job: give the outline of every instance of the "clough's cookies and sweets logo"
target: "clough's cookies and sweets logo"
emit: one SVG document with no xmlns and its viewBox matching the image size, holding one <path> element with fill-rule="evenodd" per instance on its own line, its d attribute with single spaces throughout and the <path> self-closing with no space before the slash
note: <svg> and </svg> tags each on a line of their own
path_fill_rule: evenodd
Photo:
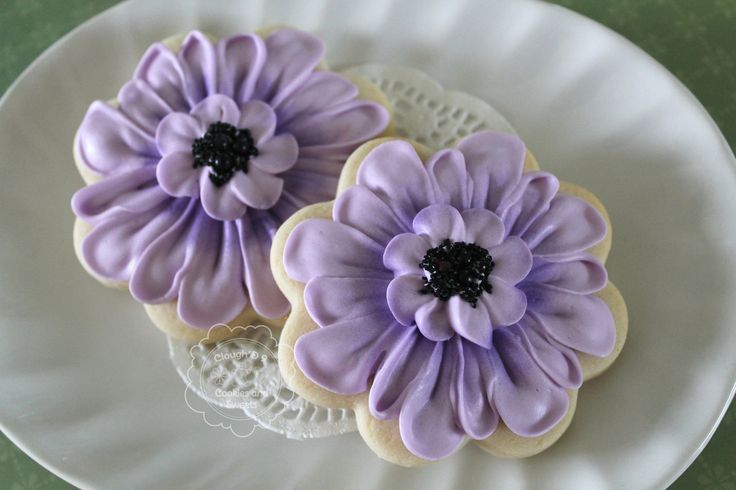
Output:
<svg viewBox="0 0 736 490">
<path fill-rule="evenodd" d="M 291 393 L 284 385 L 278 371 L 278 342 L 268 327 L 262 326 L 227 327 L 231 332 L 227 340 L 213 342 L 207 337 L 189 349 L 189 367 L 186 373 L 186 384 L 185 399 L 188 406 L 196 412 L 201 414 L 206 423 L 214 427 L 223 427 L 239 437 L 248 437 L 272 414 L 273 403 L 279 403 L 284 393 Z M 212 330 L 224 325 L 215 325 Z"/>
</svg>

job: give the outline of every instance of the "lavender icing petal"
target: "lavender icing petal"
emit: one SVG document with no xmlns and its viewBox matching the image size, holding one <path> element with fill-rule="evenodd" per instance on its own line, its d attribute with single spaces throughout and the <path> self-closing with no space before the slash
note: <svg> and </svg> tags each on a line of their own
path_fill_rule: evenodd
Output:
<svg viewBox="0 0 736 490">
<path fill-rule="evenodd" d="M 431 296 L 430 300 L 417 309 L 415 315 L 415 322 L 421 333 L 430 340 L 440 342 L 451 338 L 455 333 L 449 321 L 449 316 L 447 310 L 447 303 Z"/>
<path fill-rule="evenodd" d="M 203 128 L 207 128 L 212 124 L 216 122 L 223 122 L 236 126 L 240 118 L 240 110 L 236 103 L 230 98 L 220 94 L 214 94 L 201 101 L 192 108 L 191 113 L 201 123 Z"/>
<path fill-rule="evenodd" d="M 529 304 L 529 310 L 528 314 L 532 315 L 550 336 L 562 344 L 581 352 L 600 357 L 605 357 L 611 353 L 615 344 L 616 334 L 615 324 L 611 313 L 605 302 L 596 296 L 572 294 L 542 285 L 532 285 L 524 288 Z"/>
<path fill-rule="evenodd" d="M 518 288 L 497 277 L 491 277 L 492 294 L 484 294 L 479 298 L 485 305 L 492 323 L 494 327 L 510 325 L 519 321 L 522 317 L 527 308 L 527 299 L 525 294 Z"/>
<path fill-rule="evenodd" d="M 93 171 L 105 175 L 109 175 L 127 171 L 155 163 L 159 157 L 153 136 L 147 133 L 121 112 L 103 102 L 97 101 L 92 103 L 85 116 L 79 130 L 77 142 L 77 149 L 82 162 Z"/>
<path fill-rule="evenodd" d="M 297 159 L 299 151 L 298 145 L 293 136 L 287 133 L 282 133 L 266 141 L 258 146 L 259 155 L 250 158 L 250 164 L 264 172 L 271 174 L 278 174 L 287 171 L 293 167 Z"/>
<path fill-rule="evenodd" d="M 360 232 L 343 224 L 321 219 L 309 219 L 296 226 L 287 239 L 284 255 L 284 263 L 287 274 L 293 279 L 305 283 L 318 276 L 392 278 L 391 274 L 382 267 L 381 247 Z"/>
<path fill-rule="evenodd" d="M 85 262 L 95 273 L 107 279 L 115 281 L 129 281 L 141 255 L 146 248 L 172 225 L 178 217 L 177 211 L 181 212 L 181 206 L 168 202 L 163 202 L 157 206 L 139 213 L 120 213 L 110 217 L 96 225 L 84 239 L 81 244 L 81 252 Z"/>
<path fill-rule="evenodd" d="M 338 394 L 349 395 L 362 393 L 369 388 L 369 382 L 386 353 L 396 347 L 396 340 L 400 338 L 407 328 L 394 323 L 384 323 L 385 319 L 384 315 L 370 315 L 309 332 L 299 337 L 295 345 L 295 358 L 298 366 L 306 376 L 318 385 Z"/>
<path fill-rule="evenodd" d="M 245 185 L 241 179 L 245 176 L 239 171 L 229 182 L 221 186 L 216 186 L 211 180 L 207 171 L 203 171 L 200 175 L 199 181 L 200 195 L 200 202 L 206 213 L 212 218 L 216 220 L 225 221 L 234 220 L 242 217 L 246 212 L 247 208 L 247 204 L 241 200 L 238 194 L 235 190 L 236 186 L 241 189 Z"/>
<path fill-rule="evenodd" d="M 185 270 L 181 272 L 182 277 L 179 291 L 178 312 L 181 319 L 190 325 L 199 328 L 209 328 L 215 324 L 229 322 L 239 315 L 248 302 L 244 285 L 242 256 L 238 253 L 231 253 L 239 247 L 238 232 L 234 223 L 215 221 L 201 212 L 192 227 L 195 253 Z"/>
<path fill-rule="evenodd" d="M 267 56 L 255 87 L 254 98 L 268 102 L 272 107 L 276 107 L 302 84 L 322 59 L 324 52 L 324 44 L 320 39 L 310 34 L 289 29 L 281 29 L 268 36 L 265 40 Z"/>
<path fill-rule="evenodd" d="M 454 395 L 451 399 L 458 424 L 468 436 L 474 439 L 481 440 L 486 438 L 494 432 L 498 425 L 499 417 L 489 401 L 493 391 L 493 369 L 487 353 L 484 349 L 470 342 L 466 342 L 457 336 L 448 341 L 449 347 L 458 350 L 457 362 L 453 376 Z"/>
<path fill-rule="evenodd" d="M 494 265 L 491 276 L 500 278 L 509 284 L 515 285 L 523 280 L 529 273 L 532 268 L 532 255 L 529 249 L 523 241 L 517 237 L 509 237 L 501 244 L 489 249 L 489 253 L 493 257 Z"/>
<path fill-rule="evenodd" d="M 144 80 L 135 79 L 126 83 L 119 91 L 117 97 L 120 111 L 127 115 L 129 118 L 150 134 L 155 134 L 158 125 L 165 116 L 175 110 L 153 90 Z"/>
<path fill-rule="evenodd" d="M 456 295 L 450 298 L 447 305 L 447 311 L 450 323 L 454 331 L 469 341 L 478 345 L 484 348 L 491 348 L 492 344 L 492 326 L 489 314 L 483 302 L 480 300 L 474 308 L 467 302 Z"/>
<path fill-rule="evenodd" d="M 299 208 L 315 203 L 328 201 L 334 199 L 338 181 L 338 176 L 318 174 L 313 172 L 297 170 L 293 167 L 290 171 L 283 173 L 279 177 L 284 179 L 284 195 L 289 194 Z"/>
<path fill-rule="evenodd" d="M 503 422 L 512 432 L 523 437 L 536 437 L 546 432 L 556 425 L 564 416 L 569 406 L 569 399 L 564 389 L 550 380 L 537 364 L 525 348 L 523 335 L 517 326 L 497 330 L 494 334 L 494 349 L 490 351 L 496 374 L 493 397 L 494 404 Z"/>
<path fill-rule="evenodd" d="M 429 240 L 425 237 L 411 233 L 402 233 L 397 235 L 389 242 L 384 251 L 383 258 L 384 266 L 396 275 L 411 274 L 423 275 L 424 273 L 420 265 L 426 253 L 431 247 Z"/>
<path fill-rule="evenodd" d="M 337 198 L 333 207 L 333 220 L 343 223 L 359 230 L 380 244 L 385 245 L 395 237 L 405 231 L 401 222 L 392 210 L 381 200 L 366 188 L 359 186 L 353 186 L 341 193 Z"/>
<path fill-rule="evenodd" d="M 345 103 L 357 97 L 359 92 L 357 86 L 346 78 L 336 73 L 323 71 L 315 71 L 310 74 L 302 84 L 279 105 L 279 120 L 283 126 L 297 116 L 303 116 L 321 112 L 328 108 Z"/>
<path fill-rule="evenodd" d="M 145 81 L 173 110 L 180 112 L 188 112 L 191 106 L 185 95 L 186 78 L 185 73 L 176 55 L 161 43 L 156 43 L 148 49 L 137 66 L 133 78 Z"/>
<path fill-rule="evenodd" d="M 522 237 L 532 251 L 535 256 L 548 257 L 556 257 L 567 254 L 574 254 L 582 251 L 598 243 L 605 237 L 607 228 L 606 222 L 599 212 L 589 204 L 581 199 L 572 196 L 558 195 L 551 201 L 549 210 L 531 224 Z"/>
<path fill-rule="evenodd" d="M 250 34 L 242 34 L 222 39 L 216 44 L 218 77 L 218 92 L 232 98 L 239 103 L 251 100 L 259 76 L 266 60 L 266 48 L 262 39 L 256 35 Z"/>
<path fill-rule="evenodd" d="M 425 167 L 414 149 L 409 143 L 403 141 L 395 140 L 380 145 L 371 151 L 364 159 L 357 173 L 357 184 L 369 189 L 388 205 L 402 221 L 407 228 L 411 230 L 411 225 L 414 218 L 419 211 L 434 203 L 435 199 L 433 188 Z"/>
<path fill-rule="evenodd" d="M 559 188 L 559 182 L 554 175 L 544 172 L 531 172 L 523 175 L 517 189 L 499 206 L 502 210 L 502 217 L 509 235 L 514 236 L 522 236 L 533 222 L 540 216 L 547 212 L 549 205 Z"/>
<path fill-rule="evenodd" d="M 580 387 L 583 381 L 582 370 L 577 356 L 574 351 L 560 344 L 549 337 L 544 330 L 535 320 L 532 316 L 525 316 L 519 323 L 519 332 L 523 339 L 526 348 L 539 366 L 553 381 L 564 388 L 571 389 L 576 389 Z"/>
<path fill-rule="evenodd" d="M 160 187 L 159 191 L 163 190 L 168 194 L 175 197 L 199 197 L 200 175 L 204 170 L 201 168 L 194 168 L 193 158 L 191 152 L 176 152 L 165 155 L 156 167 L 155 171 Z"/>
<path fill-rule="evenodd" d="M 460 209 L 465 209 L 470 207 L 473 185 L 466 168 L 463 154 L 455 149 L 446 149 L 433 154 L 427 161 L 425 165 L 433 185 L 438 203 L 448 204 Z"/>
<path fill-rule="evenodd" d="M 184 87 L 191 106 L 193 106 L 209 95 L 217 92 L 217 57 L 214 45 L 202 32 L 192 31 L 184 39 L 177 55 L 186 76 L 187 82 Z"/>
<path fill-rule="evenodd" d="M 461 212 L 465 227 L 465 241 L 474 243 L 488 250 L 500 244 L 505 234 L 505 229 L 503 223 L 499 217 L 489 210 L 478 208 L 471 208 Z"/>
<path fill-rule="evenodd" d="M 465 439 L 465 434 L 456 424 L 451 404 L 447 402 L 453 388 L 452 381 L 452 373 L 457 362 L 457 352 L 449 347 L 449 343 L 436 343 L 435 348 L 426 366 L 424 374 L 418 382 L 412 384 L 401 409 L 399 419 L 400 435 L 407 449 L 417 456 L 430 460 L 436 460 L 448 456 L 460 447 Z"/>
<path fill-rule="evenodd" d="M 511 134 L 486 131 L 473 134 L 460 141 L 456 146 L 458 150 L 462 152 L 465 158 L 465 163 L 473 182 L 472 206 L 496 211 L 500 203 L 513 192 L 520 180 L 523 168 L 525 155 L 525 148 L 523 142 L 517 137 Z"/>
<path fill-rule="evenodd" d="M 435 204 L 422 209 L 415 217 L 412 224 L 413 230 L 416 234 L 427 236 L 433 248 L 439 245 L 448 238 L 453 241 L 463 241 L 465 238 L 465 228 L 462 216 L 458 210 L 450 205 L 440 204 Z"/>
<path fill-rule="evenodd" d="M 271 208 L 278 200 L 283 189 L 284 183 L 283 179 L 270 174 L 263 171 L 258 168 L 251 167 L 248 173 L 237 172 L 225 186 L 237 197 L 239 201 L 253 208 L 262 210 Z M 203 203 L 207 209 L 207 204 L 203 199 Z M 208 181 L 209 186 L 212 187 L 212 183 Z"/>
<path fill-rule="evenodd" d="M 420 293 L 424 284 L 422 277 L 417 275 L 404 275 L 393 278 L 385 292 L 385 299 L 391 312 L 396 320 L 403 325 L 409 326 L 414 323 L 415 314 L 419 308 L 428 303 L 433 299 L 432 295 Z"/>
<path fill-rule="evenodd" d="M 240 118 L 236 126 L 239 128 L 245 128 L 249 130 L 259 150 L 262 150 L 261 146 L 273 137 L 276 126 L 276 115 L 272 109 L 266 104 L 260 101 L 251 100 L 240 105 Z"/>
<path fill-rule="evenodd" d="M 203 136 L 207 128 L 201 122 L 191 115 L 182 113 L 171 113 L 164 118 L 159 125 L 155 133 L 157 149 L 160 154 L 164 156 L 176 152 L 188 152 L 191 156 L 193 142 L 197 139 Z"/>
<path fill-rule="evenodd" d="M 271 219 L 267 213 L 260 211 L 251 211 L 246 218 L 235 221 L 240 238 L 240 246 L 245 268 L 245 281 L 252 306 L 257 313 L 268 318 L 278 318 L 287 314 L 290 306 L 288 301 L 276 284 L 270 265 L 270 256 L 271 244 L 278 225 Z"/>
<path fill-rule="evenodd" d="M 156 184 L 156 169 L 152 166 L 146 166 L 134 170 L 105 178 L 98 182 L 83 188 L 76 192 L 72 199 L 72 209 L 78 217 L 88 222 L 95 222 L 112 214 L 121 212 L 138 213 L 152 209 L 168 199 L 166 194 Z"/>
<path fill-rule="evenodd" d="M 372 415 L 380 419 L 395 419 L 399 417 L 400 411 L 411 385 L 422 380 L 425 367 L 435 347 L 435 343 L 423 337 L 415 327 L 405 328 L 401 335 L 396 337 L 393 348 L 381 364 L 376 372 L 369 394 L 368 404 Z"/>
<path fill-rule="evenodd" d="M 143 303 L 156 304 L 174 300 L 178 295 L 180 280 L 179 272 L 184 269 L 193 252 L 194 237 L 191 228 L 197 214 L 202 212 L 194 200 L 179 199 L 174 201 L 171 211 L 176 220 L 141 253 L 136 263 L 133 273 L 130 278 L 129 288 L 131 293 L 136 300 Z"/>
<path fill-rule="evenodd" d="M 387 309 L 385 299 L 387 292 L 388 283 L 387 279 L 340 277 L 316 277 L 307 283 L 304 293 L 304 299 L 305 305 L 311 317 L 322 327 L 328 326 L 342 321 L 382 312 L 386 313 L 390 322 L 391 317 Z"/>
<path fill-rule="evenodd" d="M 524 283 L 535 283 L 544 284 L 549 287 L 559 289 L 567 292 L 581 294 L 591 294 L 604 288 L 608 280 L 606 269 L 596 257 L 584 253 L 568 257 L 563 260 L 554 262 L 539 258 L 535 258 L 532 272 L 525 278 Z"/>
</svg>

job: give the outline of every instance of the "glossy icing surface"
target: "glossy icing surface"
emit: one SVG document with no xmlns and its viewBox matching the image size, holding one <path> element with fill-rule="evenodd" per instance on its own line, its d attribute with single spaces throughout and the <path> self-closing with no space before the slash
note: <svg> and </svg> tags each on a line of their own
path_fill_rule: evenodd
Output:
<svg viewBox="0 0 736 490">
<path fill-rule="evenodd" d="M 176 53 L 160 43 L 152 45 L 140 60 L 133 77 L 117 94 L 118 108 L 99 101 L 91 104 L 78 132 L 75 150 L 83 165 L 103 178 L 77 192 L 71 201 L 75 215 L 94 226 L 82 244 L 83 259 L 95 273 L 110 280 L 127 281 L 137 301 L 154 304 L 178 300 L 179 317 L 191 326 L 203 328 L 235 318 L 250 302 L 258 314 L 272 318 L 287 314 L 289 304 L 274 283 L 268 260 L 271 241 L 278 226 L 296 210 L 311 203 L 333 199 L 343 162 L 355 147 L 382 132 L 388 123 L 388 112 L 377 103 L 359 99 L 357 86 L 339 74 L 315 69 L 325 53 L 323 43 L 313 35 L 284 28 L 262 38 L 254 34 L 237 35 L 214 42 L 198 31 L 190 33 Z M 215 165 L 223 165 L 220 152 L 210 165 L 194 165 L 193 144 L 218 122 L 249 130 L 258 153 L 248 160 L 247 171 L 237 171 L 223 185 L 216 185 L 210 175 Z"/>
<path fill-rule="evenodd" d="M 486 439 L 502 421 L 512 432 L 525 437 L 539 436 L 554 427 L 565 415 L 569 402 L 566 390 L 579 388 L 583 379 L 576 351 L 603 357 L 613 350 L 616 332 L 612 314 L 604 302 L 593 295 L 607 284 L 606 268 L 586 250 L 605 238 L 606 221 L 591 205 L 575 197 L 558 194 L 559 182 L 552 174 L 540 171 L 523 173 L 525 146 L 516 136 L 485 131 L 465 138 L 453 149 L 439 151 L 423 162 L 410 144 L 398 140 L 380 144 L 365 157 L 358 172 L 356 185 L 341 193 L 334 205 L 332 220 L 311 219 L 298 224 L 285 243 L 284 263 L 289 277 L 305 284 L 304 302 L 311 316 L 321 328 L 301 336 L 294 347 L 298 367 L 315 383 L 337 394 L 352 395 L 369 390 L 368 409 L 378 419 L 398 419 L 403 444 L 415 455 L 432 460 L 448 456 L 467 438 Z M 493 258 L 494 265 L 486 277 L 492 287 L 480 294 L 476 306 L 454 293 L 443 299 L 424 291 L 429 272 L 421 265 L 429 250 L 446 241 L 479 245 Z"/>
</svg>

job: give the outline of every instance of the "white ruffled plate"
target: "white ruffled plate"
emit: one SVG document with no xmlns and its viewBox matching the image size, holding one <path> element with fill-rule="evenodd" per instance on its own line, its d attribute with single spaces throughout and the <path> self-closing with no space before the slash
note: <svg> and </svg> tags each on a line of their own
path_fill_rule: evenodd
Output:
<svg viewBox="0 0 736 490">
<path fill-rule="evenodd" d="M 473 1 L 379 0 L 371 2 L 328 0 L 298 3 L 286 0 L 197 2 L 132 0 L 104 13 L 57 43 L 29 68 L 0 103 L 0 271 L 0 426 L 13 441 L 47 467 L 78 486 L 148 488 L 396 487 L 443 488 L 450 486 L 512 488 L 662 488 L 684 470 L 709 438 L 733 392 L 736 375 L 736 303 L 732 299 L 736 278 L 736 177 L 733 155 L 712 120 L 688 91 L 658 64 L 621 37 L 565 9 L 531 1 Z M 185 404 L 181 382 L 168 360 L 166 341 L 129 297 L 100 287 L 77 264 L 72 252 L 70 196 L 81 184 L 71 159 L 71 138 L 91 99 L 111 97 L 129 76 L 147 45 L 170 34 L 198 27 L 220 35 L 274 23 L 288 23 L 323 35 L 333 67 L 369 62 L 415 66 L 449 87 L 478 96 L 500 110 L 529 145 L 544 168 L 594 191 L 608 206 L 614 225 L 614 244 L 608 266 L 630 307 L 630 335 L 622 356 L 607 375 L 583 386 L 573 426 L 556 446 L 536 458 L 520 461 L 496 460 L 472 447 L 443 463 L 406 471 L 379 461 L 355 434 L 300 443 L 263 430 L 244 440 L 207 425 Z"/>
</svg>

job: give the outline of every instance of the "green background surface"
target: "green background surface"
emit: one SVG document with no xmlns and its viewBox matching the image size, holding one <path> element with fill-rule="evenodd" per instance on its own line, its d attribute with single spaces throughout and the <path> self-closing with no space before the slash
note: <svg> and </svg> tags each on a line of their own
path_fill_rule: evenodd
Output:
<svg viewBox="0 0 736 490">
<path fill-rule="evenodd" d="M 736 144 L 736 0 L 556 0 L 555 2 L 589 17 L 617 31 L 645 50 L 675 74 L 700 100 L 715 120 L 733 149 Z M 67 32 L 89 18 L 115 4 L 118 0 L 0 0 L 0 93 L 4 93 L 13 80 L 45 49 Z M 718 430 L 704 451 L 671 488 L 678 489 L 736 490 L 736 404 L 732 404 Z M 73 488 L 41 467 L 0 434 L 0 489 L 18 490 Z"/>
</svg>

